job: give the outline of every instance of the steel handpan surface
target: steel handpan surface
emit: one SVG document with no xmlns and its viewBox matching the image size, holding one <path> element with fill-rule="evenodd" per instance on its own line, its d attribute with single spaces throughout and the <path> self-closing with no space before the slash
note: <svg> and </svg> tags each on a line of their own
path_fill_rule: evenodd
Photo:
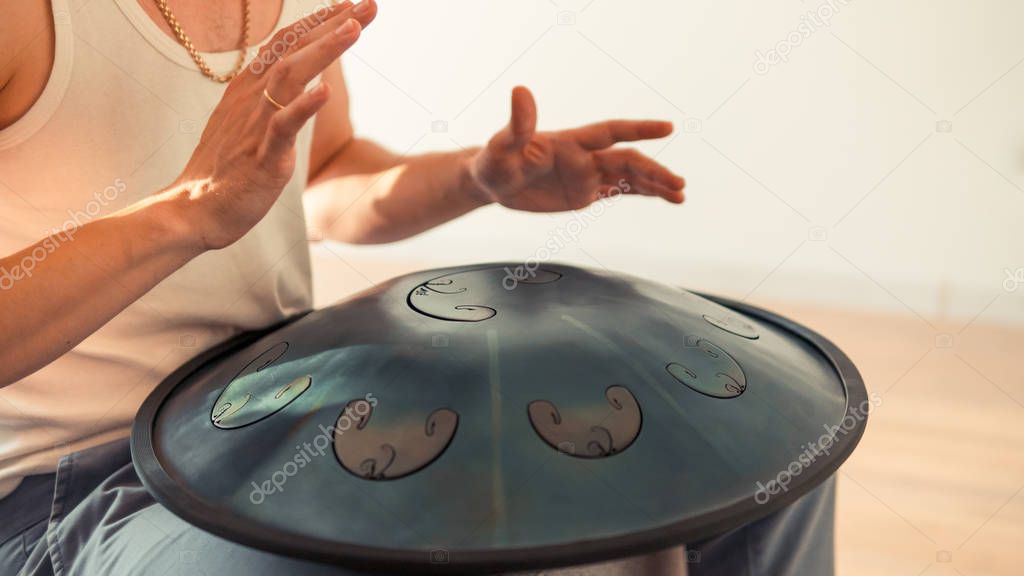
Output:
<svg viewBox="0 0 1024 576">
<path fill-rule="evenodd" d="M 771 313 L 635 278 L 559 265 L 546 265 L 538 270 L 496 264 L 429 271 L 397 278 L 347 300 L 262 333 L 245 335 L 202 355 L 164 381 L 141 408 L 133 433 L 133 456 L 144 483 L 164 506 L 202 528 L 252 547 L 364 569 L 451 573 L 490 572 L 574 565 L 634 555 L 708 537 L 768 514 L 810 490 L 835 470 L 858 442 L 867 416 L 850 417 L 867 400 L 862 381 L 847 357 L 821 336 Z M 807 451 L 831 430 L 827 455 Z M 783 472 L 789 475 L 786 487 L 771 484 Z"/>
</svg>

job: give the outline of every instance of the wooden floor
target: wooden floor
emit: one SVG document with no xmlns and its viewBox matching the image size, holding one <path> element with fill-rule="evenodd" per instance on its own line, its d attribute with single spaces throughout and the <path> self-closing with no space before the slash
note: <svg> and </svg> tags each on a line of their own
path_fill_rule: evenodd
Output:
<svg viewBox="0 0 1024 576">
<path fill-rule="evenodd" d="M 1024 374 L 1016 364 L 1024 354 L 1024 330 L 974 323 L 963 329 L 963 322 L 937 328 L 955 335 L 950 342 L 919 318 L 878 315 L 768 304 L 770 308 L 790 316 L 828 336 L 851 356 L 862 372 L 870 392 L 879 394 L 882 404 L 872 412 L 862 444 L 840 471 L 837 519 L 837 562 L 839 575 L 1011 576 L 1024 574 Z"/>
<path fill-rule="evenodd" d="M 1007 576 L 1024 574 L 1024 373 L 1015 365 L 1024 358 L 1024 329 L 963 322 L 947 325 L 932 321 L 933 327 L 914 316 L 879 315 L 761 302 L 753 302 L 803 322 L 831 339 L 849 354 L 863 374 L 870 393 L 878 393 L 882 404 L 872 412 L 866 434 L 856 452 L 840 471 L 837 522 L 837 563 L 839 576 Z M 353 262 L 330 255 L 315 275 L 320 306 L 389 278 L 424 266 Z M 951 340 L 936 334 L 954 334 Z"/>
</svg>

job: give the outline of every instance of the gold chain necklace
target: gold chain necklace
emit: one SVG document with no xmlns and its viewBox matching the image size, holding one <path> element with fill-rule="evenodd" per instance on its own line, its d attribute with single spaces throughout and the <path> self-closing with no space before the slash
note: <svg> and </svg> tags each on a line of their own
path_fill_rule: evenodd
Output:
<svg viewBox="0 0 1024 576">
<path fill-rule="evenodd" d="M 167 23 L 173 31 L 179 42 L 187 51 L 202 73 L 207 77 L 219 83 L 227 83 L 239 74 L 244 66 L 250 34 L 250 0 L 243 0 L 243 32 L 238 59 L 234 69 L 230 72 L 222 75 L 214 73 L 192 43 L 169 8 L 166 0 L 155 0 L 156 4 L 163 15 Z"/>
</svg>

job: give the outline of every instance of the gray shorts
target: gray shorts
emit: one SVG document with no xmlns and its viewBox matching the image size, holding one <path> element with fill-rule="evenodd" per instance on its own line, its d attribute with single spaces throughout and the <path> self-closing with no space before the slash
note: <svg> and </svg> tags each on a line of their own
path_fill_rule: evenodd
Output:
<svg viewBox="0 0 1024 576">
<path fill-rule="evenodd" d="M 0 576 L 29 575 L 134 575 L 139 574 L 204 576 L 301 574 L 354 576 L 359 572 L 277 556 L 227 541 L 185 523 L 153 500 L 134 472 L 127 439 L 72 454 L 63 458 L 55 474 L 29 477 L 10 495 L 0 501 Z M 689 576 L 737 576 L 810 574 L 828 576 L 834 573 L 833 551 L 835 483 L 834 477 L 789 506 L 765 518 L 709 540 L 687 545 Z"/>
</svg>

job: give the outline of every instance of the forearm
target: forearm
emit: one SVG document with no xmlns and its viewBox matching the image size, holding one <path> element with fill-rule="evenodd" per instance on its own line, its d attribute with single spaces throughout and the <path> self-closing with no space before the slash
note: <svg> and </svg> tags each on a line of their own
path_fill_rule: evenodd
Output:
<svg viewBox="0 0 1024 576">
<path fill-rule="evenodd" d="M 316 23 L 307 17 L 279 30 L 261 49 L 256 58 L 270 68 L 263 74 L 248 66 L 231 81 L 211 115 L 193 154 L 172 187 L 126 209 L 83 226 L 69 234 L 56 234 L 0 261 L 0 379 L 0 388 L 28 375 L 67 352 L 179 268 L 203 252 L 231 246 L 259 223 L 279 199 L 283 190 L 294 174 L 296 137 L 330 98 L 330 88 L 322 83 L 309 90 L 305 88 L 357 41 L 363 28 L 374 20 L 377 8 L 373 0 L 362 0 L 357 9 L 349 2 L 332 5 L 317 13 Z M 299 25 L 305 32 L 290 39 Z"/>
<path fill-rule="evenodd" d="M 310 229 L 315 233 L 337 241 L 356 244 L 371 244 L 393 242 L 410 237 L 467 213 L 488 203 L 470 175 L 469 164 L 475 150 L 430 154 L 405 158 L 397 157 L 368 141 L 354 140 L 313 179 L 305 197 L 306 211 Z"/>
<path fill-rule="evenodd" d="M 0 388 L 27 376 L 70 350 L 162 280 L 203 251 L 200 240 L 189 233 L 179 207 L 185 200 L 183 192 L 167 191 L 112 215 L 71 230 L 57 233 L 15 254 L 0 258 Z"/>
</svg>

